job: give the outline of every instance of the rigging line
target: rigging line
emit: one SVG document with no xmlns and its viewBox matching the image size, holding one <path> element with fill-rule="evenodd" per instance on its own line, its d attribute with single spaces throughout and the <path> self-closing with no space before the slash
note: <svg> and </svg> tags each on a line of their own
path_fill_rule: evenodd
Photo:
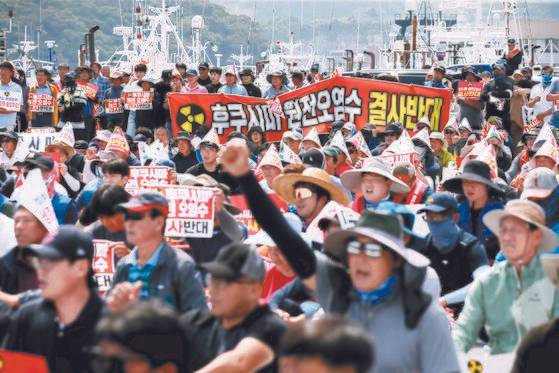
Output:
<svg viewBox="0 0 559 373">
<path fill-rule="evenodd" d="M 252 50 L 251 40 L 252 36 L 252 32 L 256 21 L 256 0 L 254 0 L 253 11 L 253 15 L 251 21 L 247 38 L 247 54 L 250 54 Z"/>
<path fill-rule="evenodd" d="M 118 0 L 119 12 L 121 24 L 122 27 L 123 25 L 123 18 L 122 9 L 121 0 Z"/>
</svg>

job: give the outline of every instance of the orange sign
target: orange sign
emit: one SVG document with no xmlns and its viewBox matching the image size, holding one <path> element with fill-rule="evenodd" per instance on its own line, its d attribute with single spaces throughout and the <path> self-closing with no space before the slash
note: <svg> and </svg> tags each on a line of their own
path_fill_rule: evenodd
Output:
<svg viewBox="0 0 559 373">
<path fill-rule="evenodd" d="M 458 85 L 457 97 L 468 99 L 472 99 L 479 100 L 483 89 L 483 83 L 479 82 L 474 82 L 460 81 Z"/>
</svg>

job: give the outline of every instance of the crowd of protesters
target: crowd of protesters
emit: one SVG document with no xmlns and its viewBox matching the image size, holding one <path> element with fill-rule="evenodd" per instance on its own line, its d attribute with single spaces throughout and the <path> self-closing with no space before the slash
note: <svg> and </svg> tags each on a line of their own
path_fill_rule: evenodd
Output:
<svg viewBox="0 0 559 373">
<path fill-rule="evenodd" d="M 436 65 L 429 71 L 425 86 L 453 90 L 453 112 L 441 132 L 435 131 L 427 116 L 418 119 L 413 131 L 394 121 L 379 129 L 373 123 L 357 128 L 353 122 L 334 121 L 328 134 L 291 128 L 276 145 L 267 140 L 264 128 L 255 125 L 245 134 L 233 131 L 225 141 L 204 124 L 192 132 L 173 133 L 167 95 L 171 92 L 246 95 L 271 99 L 325 78 L 316 64 L 310 71 L 274 72 L 268 76 L 269 88 L 260 90 L 251 69 L 218 68 L 202 63 L 195 69 L 182 64 L 162 72 L 159 81 L 148 76 L 149 66 L 137 64 L 131 72 L 114 71 L 97 63 L 70 70 L 69 65 L 59 65 L 57 77 L 42 68 L 35 71 L 35 83 L 29 86 L 10 62 L 0 63 L 0 94 L 21 99 L 19 110 L 0 109 L 0 348 L 43 356 L 52 372 L 460 372 L 464 354 L 482 345 L 491 354 L 513 354 L 513 372 L 553 372 L 557 363 L 559 296 L 556 289 L 559 245 L 558 167 L 559 81 L 553 78 L 553 66 L 543 66 L 541 81 L 534 81 L 529 67 L 518 70 L 522 54 L 509 39 L 509 50 L 483 75 L 466 65 L 458 79 L 449 79 L 443 66 Z M 154 189 L 131 194 L 127 187 L 133 165 L 168 167 L 173 184 L 213 188 L 215 214 L 212 237 L 166 237 L 166 221 L 172 207 L 163 195 Z M 110 240 L 117 265 L 109 288 L 101 294 L 94 278 L 94 240 Z M 22 137 L 39 129 L 57 134 L 41 153 L 28 148 Z M 261 231 L 253 235 L 237 216 L 241 212 L 231 199 L 242 195 Z M 130 108 L 125 105 L 126 92 L 149 92 L 145 107 Z M 459 94 L 461 84 L 483 83 L 478 98 L 465 98 Z M 47 111 L 30 111 L 26 100 L 33 95 L 46 96 Z M 515 97 L 532 111 L 530 123 L 517 122 Z M 410 148 L 406 161 L 388 162 L 389 156 Z M 288 207 L 280 211 L 277 199 Z"/>
</svg>

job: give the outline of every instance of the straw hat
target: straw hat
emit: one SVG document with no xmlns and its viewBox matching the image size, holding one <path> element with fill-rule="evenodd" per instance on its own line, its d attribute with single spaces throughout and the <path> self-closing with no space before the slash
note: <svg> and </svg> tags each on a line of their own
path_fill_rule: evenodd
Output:
<svg viewBox="0 0 559 373">
<path fill-rule="evenodd" d="M 397 194 L 409 193 L 410 189 L 407 185 L 393 175 L 390 166 L 385 161 L 378 157 L 366 158 L 361 169 L 348 170 L 341 175 L 341 181 L 344 186 L 355 193 L 360 193 L 362 175 L 365 173 L 370 173 L 380 175 L 392 181 L 390 191 Z"/>
<path fill-rule="evenodd" d="M 537 227 L 543 234 L 542 240 L 537 247 L 537 250 L 541 252 L 548 252 L 553 250 L 559 245 L 559 239 L 554 231 L 545 226 L 545 213 L 539 205 L 529 200 L 512 200 L 507 203 L 503 209 L 498 209 L 488 212 L 483 218 L 483 222 L 497 237 L 499 234 L 499 227 L 502 219 L 508 217 L 515 217 Z"/>
<path fill-rule="evenodd" d="M 295 200 L 295 184 L 301 182 L 315 185 L 323 189 L 329 193 L 332 200 L 337 202 L 345 206 L 349 204 L 349 200 L 346 194 L 333 183 L 330 175 L 325 171 L 318 168 L 311 167 L 306 169 L 300 174 L 286 174 L 280 175 L 274 179 L 273 188 L 279 196 L 289 203 L 293 203 Z"/>
</svg>

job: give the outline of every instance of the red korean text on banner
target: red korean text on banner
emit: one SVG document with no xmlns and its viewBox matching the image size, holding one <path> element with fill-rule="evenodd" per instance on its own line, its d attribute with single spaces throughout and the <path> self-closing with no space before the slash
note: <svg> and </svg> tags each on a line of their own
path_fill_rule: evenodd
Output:
<svg viewBox="0 0 559 373">
<path fill-rule="evenodd" d="M 242 195 L 235 195 L 230 197 L 231 204 L 236 207 L 240 210 L 239 214 L 235 216 L 236 220 L 245 225 L 248 229 L 249 237 L 259 232 L 260 228 L 253 216 L 245 197 Z M 268 196 L 277 207 L 284 213 L 288 211 L 287 203 L 276 194 L 274 193 L 269 193 Z"/>
<path fill-rule="evenodd" d="M 214 191 L 210 188 L 185 186 L 181 185 L 167 185 L 155 187 L 167 198 L 169 204 L 169 213 L 166 221 L 165 236 L 170 237 L 191 237 L 208 238 L 213 236 L 215 205 L 215 196 Z"/>
<path fill-rule="evenodd" d="M 268 141 L 280 141 L 283 133 L 289 129 L 302 127 L 304 134 L 314 127 L 321 133 L 328 132 L 333 121 L 339 120 L 355 123 L 358 129 L 369 123 L 376 125 L 381 132 L 386 124 L 395 121 L 403 123 L 407 129 L 413 129 L 415 124 L 422 116 L 427 115 L 435 131 L 441 131 L 448 120 L 452 93 L 451 89 L 442 89 L 398 83 L 357 78 L 336 77 L 328 79 L 282 94 L 278 96 L 284 117 L 283 119 L 271 109 L 266 99 L 234 95 L 214 94 L 190 94 L 172 93 L 168 96 L 174 134 L 180 131 L 195 132 L 197 128 L 204 125 L 215 129 L 223 143 L 229 133 L 236 131 L 247 132 L 252 126 L 260 126 L 265 130 Z"/>
<path fill-rule="evenodd" d="M 168 185 L 171 183 L 171 169 L 163 166 L 130 166 L 130 174 L 125 188 L 130 194 L 135 195 L 139 193 L 142 190 L 148 189 L 155 186 Z"/>
<path fill-rule="evenodd" d="M 11 351 L 0 349 L 0 373 L 7 373 L 15 372 L 20 373 L 48 373 L 49 371 L 46 358 L 43 356 Z"/>
<path fill-rule="evenodd" d="M 94 253 L 92 264 L 92 268 L 94 273 L 94 278 L 97 284 L 100 295 L 103 295 L 110 288 L 115 270 L 116 269 L 114 247 L 115 242 L 107 240 L 103 240 L 93 239 Z"/>
<path fill-rule="evenodd" d="M 54 113 L 54 97 L 50 95 L 44 94 L 30 93 L 28 99 L 28 105 L 29 111 L 34 112 Z"/>
<path fill-rule="evenodd" d="M 78 87 L 83 90 L 85 94 L 88 99 L 93 100 L 95 99 L 99 90 L 98 86 L 92 83 L 87 83 L 86 85 L 78 83 Z"/>
<path fill-rule="evenodd" d="M 152 104 L 154 93 L 151 91 L 131 91 L 129 92 L 124 92 L 124 108 L 128 110 L 152 110 Z"/>
<path fill-rule="evenodd" d="M 416 153 L 407 153 L 403 154 L 399 154 L 381 155 L 380 158 L 381 158 L 392 168 L 393 168 L 395 164 L 403 162 L 408 163 L 414 164 L 415 159 L 416 157 Z"/>
<path fill-rule="evenodd" d="M 116 114 L 123 113 L 124 111 L 122 102 L 120 98 L 116 98 L 118 99 L 108 99 L 104 100 L 104 106 L 106 115 L 107 114 Z"/>
</svg>

